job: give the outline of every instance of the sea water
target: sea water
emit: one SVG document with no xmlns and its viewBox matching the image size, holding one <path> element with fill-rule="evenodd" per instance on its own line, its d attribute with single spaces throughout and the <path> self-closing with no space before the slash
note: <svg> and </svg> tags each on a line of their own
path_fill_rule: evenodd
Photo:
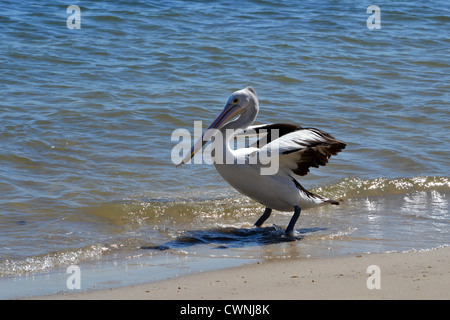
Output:
<svg viewBox="0 0 450 320">
<path fill-rule="evenodd" d="M 0 5 L 0 298 L 67 291 L 68 266 L 80 266 L 83 290 L 162 279 L 185 273 L 268 259 L 322 257 L 364 253 L 429 249 L 449 245 L 450 157 L 450 42 L 450 5 L 445 1 L 378 1 L 379 15 L 367 10 L 372 2 L 336 1 L 122 1 L 2 1 Z M 252 84 L 260 100 L 260 113 L 256 123 L 286 122 L 322 129 L 348 145 L 344 151 L 330 159 L 330 163 L 297 180 L 307 189 L 341 201 L 341 205 L 303 211 L 296 226 L 297 238 L 294 242 L 280 235 L 293 214 L 276 211 L 261 230 L 252 226 L 265 209 L 228 186 L 210 164 L 175 166 L 171 158 L 173 130 L 182 128 L 194 132 L 194 121 L 202 121 L 205 129 L 221 111 L 231 93 Z M 380 28 L 370 27 L 377 18 Z"/>
</svg>

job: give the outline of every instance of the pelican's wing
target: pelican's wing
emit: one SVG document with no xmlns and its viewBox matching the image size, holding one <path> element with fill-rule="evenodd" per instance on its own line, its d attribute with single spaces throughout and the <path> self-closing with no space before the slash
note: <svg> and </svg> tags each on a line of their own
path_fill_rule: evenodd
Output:
<svg viewBox="0 0 450 320">
<path fill-rule="evenodd" d="M 291 170 L 294 174 L 302 176 L 306 175 L 311 167 L 325 166 L 331 156 L 336 154 L 344 149 L 346 144 L 336 139 L 329 134 L 314 128 L 300 128 L 298 130 L 288 133 L 260 148 L 258 153 L 264 155 L 279 156 L 280 165 Z"/>
<path fill-rule="evenodd" d="M 285 135 L 302 129 L 302 127 L 294 124 L 277 124 L 267 124 L 250 126 L 239 133 L 235 136 L 236 139 L 245 138 L 258 138 L 258 140 L 248 147 L 262 148 L 267 144 Z"/>
</svg>

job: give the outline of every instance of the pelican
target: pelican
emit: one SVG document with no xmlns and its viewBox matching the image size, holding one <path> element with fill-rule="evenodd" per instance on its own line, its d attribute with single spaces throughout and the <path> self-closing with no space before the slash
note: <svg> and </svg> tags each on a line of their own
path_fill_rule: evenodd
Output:
<svg viewBox="0 0 450 320">
<path fill-rule="evenodd" d="M 329 134 L 314 128 L 305 128 L 292 124 L 268 124 L 251 126 L 259 113 L 259 103 L 256 92 L 251 86 L 232 93 L 221 113 L 203 133 L 201 138 L 194 144 L 189 154 L 184 158 L 180 164 L 186 164 L 213 137 L 217 147 L 212 157 L 215 166 L 221 177 L 241 193 L 262 204 L 266 207 L 261 217 L 256 221 L 255 226 L 260 227 L 270 216 L 273 210 L 295 212 L 284 232 L 288 236 L 294 236 L 294 228 L 302 210 L 328 204 L 339 205 L 338 201 L 326 198 L 308 191 L 296 180 L 295 176 L 305 176 L 311 167 L 325 166 L 331 156 L 336 154 L 344 149 L 346 144 L 336 139 Z M 242 135 L 252 135 L 265 132 L 264 139 L 261 134 L 257 142 L 247 147 L 234 150 L 229 145 L 235 137 Z M 262 174 L 262 169 L 267 167 L 268 162 L 255 161 L 264 157 L 277 162 L 277 168 L 270 174 Z M 225 139 L 216 139 L 223 136 Z"/>
</svg>

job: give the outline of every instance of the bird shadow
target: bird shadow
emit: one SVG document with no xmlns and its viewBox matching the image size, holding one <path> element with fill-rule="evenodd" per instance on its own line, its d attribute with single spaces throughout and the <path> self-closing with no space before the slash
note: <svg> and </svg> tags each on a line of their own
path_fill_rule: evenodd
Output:
<svg viewBox="0 0 450 320">
<path fill-rule="evenodd" d="M 189 247 L 202 244 L 207 245 L 214 245 L 213 249 L 221 250 L 219 249 L 239 248 L 251 246 L 260 246 L 297 241 L 302 240 L 306 234 L 314 232 L 326 230 L 326 228 L 305 228 L 296 230 L 296 235 L 292 236 L 285 235 L 284 230 L 280 227 L 275 225 L 270 227 L 256 228 L 236 228 L 232 227 L 185 231 L 182 235 L 173 240 L 164 243 L 160 245 L 155 245 L 141 246 L 141 249 L 150 250 L 157 250 L 162 251 L 172 249 L 177 249 Z"/>
</svg>

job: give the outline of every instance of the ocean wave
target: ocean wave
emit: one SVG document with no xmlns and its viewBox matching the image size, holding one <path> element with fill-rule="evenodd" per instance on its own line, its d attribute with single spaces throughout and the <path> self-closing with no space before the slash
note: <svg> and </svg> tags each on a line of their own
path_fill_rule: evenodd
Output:
<svg viewBox="0 0 450 320">
<path fill-rule="evenodd" d="M 31 256 L 24 259 L 9 259 L 0 261 L 0 277 L 8 277 L 26 274 L 33 274 L 47 272 L 56 268 L 70 265 L 99 258 L 106 251 L 110 248 L 100 245 L 91 245 L 86 247 L 66 250 L 51 253 L 38 256 Z"/>
<path fill-rule="evenodd" d="M 212 228 L 221 226 L 225 223 L 230 226 L 241 225 L 247 221 L 249 225 L 263 212 L 263 206 L 252 200 L 235 192 L 226 192 L 219 190 L 203 194 L 189 190 L 189 194 L 184 192 L 168 194 L 166 198 L 162 197 L 147 199 L 130 199 L 122 202 L 108 203 L 83 208 L 83 214 L 101 221 L 107 221 L 109 225 L 121 227 L 126 226 L 130 229 L 148 226 L 159 231 L 165 228 L 173 228 L 178 225 L 182 228 L 195 228 L 201 225 Z M 393 195 L 403 195 L 404 202 L 417 197 L 417 193 L 424 192 L 433 194 L 434 191 L 444 193 L 450 190 L 450 179 L 446 177 L 423 176 L 419 177 L 390 179 L 381 177 L 374 179 L 346 178 L 336 183 L 311 189 L 311 191 L 320 195 L 344 202 L 375 197 L 387 198 Z"/>
<path fill-rule="evenodd" d="M 430 191 L 434 190 L 443 191 L 450 190 L 450 179 L 446 177 L 418 176 L 419 177 L 390 179 L 380 177 L 380 178 L 364 180 L 356 177 L 350 178 L 346 178 L 342 181 L 335 184 L 313 189 L 312 191 L 327 197 L 342 198 L 357 198 L 371 196 L 385 196 L 393 194 L 406 194 L 418 191 Z"/>
</svg>

